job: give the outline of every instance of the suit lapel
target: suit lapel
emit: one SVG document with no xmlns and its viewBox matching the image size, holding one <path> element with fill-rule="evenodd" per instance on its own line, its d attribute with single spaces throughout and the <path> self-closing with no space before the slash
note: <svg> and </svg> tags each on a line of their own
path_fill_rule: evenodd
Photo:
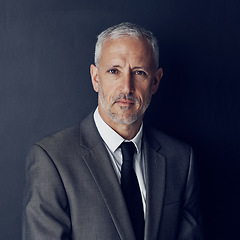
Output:
<svg viewBox="0 0 240 240">
<path fill-rule="evenodd" d="M 128 213 L 122 193 L 121 188 L 113 168 L 111 162 L 109 155 L 98 132 L 94 123 L 92 115 L 81 124 L 80 129 L 81 135 L 80 144 L 86 149 L 86 153 L 82 156 L 97 185 L 106 204 L 121 239 L 135 239 L 133 231 Z"/>
<path fill-rule="evenodd" d="M 163 202 L 164 198 L 165 184 L 166 160 L 164 156 L 159 153 L 160 146 L 158 142 L 152 137 L 152 135 L 148 137 L 148 132 L 144 136 L 144 142 L 143 140 L 145 154 L 146 164 L 146 182 L 147 202 L 146 211 L 147 211 L 145 223 L 145 239 L 150 240 L 157 239 L 157 234 L 159 229 L 162 211 Z"/>
</svg>

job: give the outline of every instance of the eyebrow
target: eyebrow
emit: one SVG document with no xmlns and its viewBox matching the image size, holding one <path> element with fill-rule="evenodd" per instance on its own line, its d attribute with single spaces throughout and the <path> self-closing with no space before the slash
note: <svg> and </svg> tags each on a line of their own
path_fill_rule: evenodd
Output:
<svg viewBox="0 0 240 240">
<path fill-rule="evenodd" d="M 142 66 L 136 66 L 132 68 L 132 70 L 141 69 L 146 70 L 144 71 L 148 71 L 150 70 L 146 67 Z M 111 67 L 119 68 L 123 68 L 119 65 L 114 65 Z"/>
<path fill-rule="evenodd" d="M 131 70 L 142 69 L 146 71 L 149 72 L 149 68 L 143 66 L 141 67 L 135 66 L 137 67 L 135 67 Z"/>
</svg>

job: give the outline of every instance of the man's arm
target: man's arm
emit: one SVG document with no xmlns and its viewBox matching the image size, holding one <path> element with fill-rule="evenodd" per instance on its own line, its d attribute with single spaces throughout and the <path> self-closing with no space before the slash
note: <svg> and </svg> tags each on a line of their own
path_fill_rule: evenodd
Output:
<svg viewBox="0 0 240 240">
<path fill-rule="evenodd" d="M 183 209 L 182 220 L 180 228 L 180 232 L 178 236 L 178 240 L 202 240 L 203 238 L 202 226 L 202 222 L 199 203 L 199 183 L 196 169 L 195 162 L 192 149 L 190 151 L 190 161 L 188 177 L 187 181 L 186 186 L 185 196 Z"/>
<path fill-rule="evenodd" d="M 71 226 L 68 202 L 65 190 L 58 171 L 51 158 L 39 145 L 35 145 L 30 152 L 27 159 L 26 172 L 26 178 L 24 198 L 23 223 L 22 240 L 51 240 L 55 239 L 62 240 L 71 240 Z"/>
</svg>

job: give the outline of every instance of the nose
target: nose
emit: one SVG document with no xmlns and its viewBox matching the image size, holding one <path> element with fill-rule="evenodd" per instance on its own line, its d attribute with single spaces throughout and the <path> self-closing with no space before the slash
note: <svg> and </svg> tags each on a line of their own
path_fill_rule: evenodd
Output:
<svg viewBox="0 0 240 240">
<path fill-rule="evenodd" d="M 131 72 L 126 73 L 123 77 L 122 84 L 122 92 L 129 94 L 129 93 L 133 93 L 135 91 L 134 86 L 134 82 Z"/>
</svg>

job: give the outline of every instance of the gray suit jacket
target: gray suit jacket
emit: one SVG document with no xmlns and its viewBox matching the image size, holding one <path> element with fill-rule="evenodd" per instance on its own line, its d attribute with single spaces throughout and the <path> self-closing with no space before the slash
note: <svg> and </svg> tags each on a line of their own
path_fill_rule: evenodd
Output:
<svg viewBox="0 0 240 240">
<path fill-rule="evenodd" d="M 72 128 L 67 129 L 48 137 L 34 145 L 29 154 L 27 161 L 23 221 L 23 240 L 130 240 L 134 240 L 135 238 L 119 183 L 112 166 L 108 153 L 96 128 L 91 114 L 80 124 Z M 192 148 L 153 129 L 144 129 L 143 142 L 146 156 L 147 196 L 145 227 L 145 240 L 189 240 L 202 239 L 199 209 L 198 183 L 196 179 Z"/>
</svg>

